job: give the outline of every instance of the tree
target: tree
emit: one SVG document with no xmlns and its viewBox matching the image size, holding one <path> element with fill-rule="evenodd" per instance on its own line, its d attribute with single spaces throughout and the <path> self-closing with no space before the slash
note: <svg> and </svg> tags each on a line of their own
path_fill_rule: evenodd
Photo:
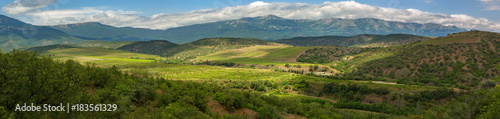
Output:
<svg viewBox="0 0 500 119">
<path fill-rule="evenodd" d="M 291 65 L 287 63 L 285 66 L 287 68 L 291 67 L 289 66 Z"/>
</svg>

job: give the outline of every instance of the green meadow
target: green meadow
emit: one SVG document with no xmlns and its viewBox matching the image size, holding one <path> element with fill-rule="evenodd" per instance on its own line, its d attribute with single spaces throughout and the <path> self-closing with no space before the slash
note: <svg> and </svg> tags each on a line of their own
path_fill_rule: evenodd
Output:
<svg viewBox="0 0 500 119">
<path fill-rule="evenodd" d="M 278 65 L 283 65 L 287 64 L 295 65 L 299 64 L 303 65 L 307 63 L 300 63 L 295 60 L 300 54 L 306 50 L 313 48 L 311 47 L 299 47 L 277 46 L 254 46 L 252 47 L 248 47 L 244 48 L 221 51 L 211 54 L 205 56 L 201 56 L 193 60 L 200 60 L 205 61 L 203 60 L 216 61 L 224 61 L 238 63 L 248 64 L 252 64 L 271 65 L 271 64 Z"/>
<path fill-rule="evenodd" d="M 310 76 L 284 72 L 273 71 L 273 69 L 236 68 L 215 66 L 194 65 L 180 64 L 168 64 L 158 63 L 153 59 L 161 59 L 165 58 L 159 56 L 135 53 L 112 49 L 96 48 L 68 48 L 66 49 L 59 49 L 51 50 L 41 55 L 48 56 L 56 60 L 63 61 L 70 59 L 76 60 L 82 63 L 93 63 L 102 67 L 110 67 L 114 65 L 123 71 L 132 73 L 147 74 L 170 80 L 183 80 L 206 81 L 262 81 L 267 80 L 276 82 L 305 80 L 310 82 L 321 83 L 335 82 L 344 83 L 353 83 L 366 84 L 374 87 L 383 86 L 388 86 L 409 91 L 412 90 L 417 90 L 434 89 L 434 87 L 424 86 L 393 85 L 389 84 L 373 83 L 369 81 L 336 80 L 323 77 Z M 262 52 L 267 54 L 260 56 L 256 54 L 249 55 L 245 55 L 245 52 L 230 50 L 227 52 L 219 52 L 205 56 L 203 57 L 213 58 L 218 57 L 229 52 L 234 53 L 238 56 L 244 57 L 249 56 L 248 60 L 252 60 L 252 63 L 281 65 L 288 64 L 285 62 L 279 62 L 276 60 L 282 57 L 294 57 L 304 50 L 310 49 L 312 47 L 295 47 L 269 46 L 256 46 L 247 48 L 252 49 L 257 52 Z M 238 58 L 231 58 L 233 59 L 219 60 L 216 61 L 231 61 L 241 63 L 246 63 L 244 62 L 237 62 L 242 60 Z M 294 63 L 288 63 L 291 65 L 300 64 L 304 66 L 312 65 L 314 64 Z M 277 62 L 264 62 L 266 61 L 275 61 Z M 368 60 L 373 58 L 364 58 Z"/>
<path fill-rule="evenodd" d="M 118 66 L 127 66 L 139 64 L 144 63 L 151 63 L 155 61 L 154 59 L 163 59 L 163 57 L 152 55 L 134 53 L 118 50 L 99 48 L 70 48 L 66 49 L 59 49 L 51 50 L 41 55 L 49 56 L 57 60 L 61 60 L 63 61 L 69 59 L 73 59 L 78 61 L 82 63 L 89 62 L 95 63 L 100 66 L 107 67 L 115 65 Z"/>
</svg>

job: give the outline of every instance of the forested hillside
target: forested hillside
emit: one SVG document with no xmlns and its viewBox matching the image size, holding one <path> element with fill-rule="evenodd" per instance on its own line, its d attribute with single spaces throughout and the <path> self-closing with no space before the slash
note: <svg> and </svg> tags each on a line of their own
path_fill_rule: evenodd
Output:
<svg viewBox="0 0 500 119">
<path fill-rule="evenodd" d="M 153 40 L 149 41 L 141 41 L 125 45 L 118 48 L 116 49 L 123 50 L 133 52 L 148 54 L 160 55 L 165 56 L 164 52 L 167 51 L 172 48 L 178 46 L 178 44 L 175 44 L 168 41 L 160 40 Z"/>
<path fill-rule="evenodd" d="M 386 47 L 400 45 L 407 44 L 419 41 L 424 41 L 432 38 L 427 37 L 405 34 L 395 34 L 383 35 L 365 34 L 362 35 L 350 36 L 330 36 L 308 37 L 297 37 L 288 39 L 284 39 L 274 40 L 273 42 L 281 43 L 296 46 L 333 46 L 354 47 Z"/>
<path fill-rule="evenodd" d="M 12 51 L 12 49 L 16 49 L 37 46 L 43 46 L 55 44 L 72 44 L 86 42 L 86 40 L 75 37 L 63 32 L 49 27 L 43 26 L 37 26 L 25 23 L 13 18 L 8 17 L 0 14 L 0 48 L 2 48 L 4 52 Z"/>
<path fill-rule="evenodd" d="M 500 62 L 500 53 L 498 52 L 500 45 L 500 34 L 496 33 L 475 31 L 452 34 L 448 36 L 406 45 L 386 48 L 354 48 L 332 47 L 317 48 L 306 51 L 296 61 L 324 63 L 330 63 L 331 67 L 342 71 L 341 75 L 351 78 L 360 79 L 372 79 L 395 80 L 400 83 L 409 84 L 423 84 L 443 86 L 444 85 L 459 85 L 476 86 L 500 74 L 500 72 L 496 67 Z"/>
</svg>

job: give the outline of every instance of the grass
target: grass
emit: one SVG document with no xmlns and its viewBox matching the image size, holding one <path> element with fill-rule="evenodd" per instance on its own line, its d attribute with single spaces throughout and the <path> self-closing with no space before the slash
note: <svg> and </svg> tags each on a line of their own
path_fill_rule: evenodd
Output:
<svg viewBox="0 0 500 119">
<path fill-rule="evenodd" d="M 127 52 L 125 51 L 100 48 L 69 48 L 67 49 L 59 49 L 51 50 L 41 55 L 52 55 L 52 58 L 63 61 L 69 59 L 77 60 L 83 63 L 88 62 L 92 62 L 99 66 L 107 67 L 115 65 L 123 71 L 136 72 L 142 72 L 152 74 L 155 76 L 173 80 L 205 80 L 226 81 L 230 80 L 237 81 L 244 81 L 267 80 L 276 81 L 305 80 L 310 82 L 325 83 L 331 82 L 348 83 L 360 83 L 367 84 L 371 86 L 388 86 L 396 88 L 402 88 L 403 90 L 428 89 L 430 87 L 418 86 L 396 85 L 371 83 L 367 81 L 335 80 L 322 77 L 318 77 L 294 74 L 292 73 L 280 72 L 272 71 L 272 69 L 261 69 L 239 68 L 230 68 L 214 66 L 185 65 L 179 64 L 167 64 L 157 63 L 149 59 L 159 59 L 164 58 L 159 56 Z M 294 53 L 310 48 L 308 47 L 286 47 L 275 50 L 272 52 L 260 57 L 261 58 L 271 56 L 285 57 L 287 54 L 289 57 L 296 55 Z M 286 64 L 285 62 L 257 62 L 255 63 L 268 64 L 276 64 L 274 65 Z M 256 49 L 274 49 L 270 47 L 253 47 Z M 296 63 L 288 63 L 294 65 Z M 279 56 L 280 54 L 285 56 Z"/>
<path fill-rule="evenodd" d="M 234 68 L 230 68 L 211 66 L 182 65 L 174 64 L 164 65 L 156 67 L 141 69 L 139 70 L 145 70 L 160 77 L 173 80 L 194 80 L 217 81 L 232 80 L 234 81 L 239 80 L 243 81 L 256 80 L 276 80 L 291 79 L 293 74 L 281 72 L 275 72 L 268 69 L 267 70 L 261 69 L 256 69 Z"/>
<path fill-rule="evenodd" d="M 252 64 L 257 64 L 268 65 L 272 64 L 277 65 L 282 65 L 289 64 L 293 65 L 300 64 L 305 64 L 303 63 L 299 63 L 294 60 L 304 51 L 313 48 L 311 47 L 297 47 L 275 46 L 254 46 L 252 47 L 248 47 L 240 49 L 235 49 L 223 51 L 218 52 L 197 58 L 194 60 L 201 60 L 222 61 L 233 62 L 237 63 Z"/>
<path fill-rule="evenodd" d="M 259 57 L 268 53 L 271 52 L 275 51 L 282 48 L 287 47 L 285 46 L 266 46 L 258 45 L 260 46 L 255 46 L 238 49 L 227 50 L 214 53 L 204 56 L 199 56 L 201 57 L 194 59 L 197 60 L 210 60 L 214 61 L 221 60 L 230 60 L 236 58 L 246 58 Z"/>
<path fill-rule="evenodd" d="M 137 42 L 138 41 L 90 41 L 88 42 L 77 44 L 74 46 L 83 47 L 94 47 L 103 48 L 116 49 L 120 47 L 125 45 L 130 44 Z"/>
<path fill-rule="evenodd" d="M 334 61 L 331 66 L 332 68 L 337 69 L 344 70 L 344 72 L 348 72 L 354 68 L 353 66 L 357 66 L 360 64 L 361 64 L 375 60 L 384 58 L 392 56 L 394 56 L 394 54 L 390 52 L 386 53 L 372 53 L 371 55 L 367 55 L 363 56 L 363 54 L 353 55 L 355 56 L 351 59 L 347 61 L 345 61 L 346 59 L 346 57 L 342 58 L 344 60 L 342 61 Z"/>
<path fill-rule="evenodd" d="M 97 65 L 107 67 L 115 65 L 118 66 L 135 65 L 141 63 L 151 63 L 155 61 L 151 59 L 163 59 L 163 57 L 152 55 L 134 53 L 118 50 L 107 49 L 101 48 L 70 48 L 66 49 L 60 49 L 50 50 L 41 55 L 49 56 L 49 55 L 53 58 L 57 60 L 62 60 L 73 59 L 79 61 L 83 63 L 88 62 L 96 63 Z"/>
<path fill-rule="evenodd" d="M 158 56 L 134 53 L 118 50 L 98 48 L 70 48 L 66 49 L 60 49 L 50 50 L 42 55 L 51 55 L 54 59 L 63 61 L 69 59 L 77 60 L 83 63 L 88 62 L 92 62 L 99 66 L 106 67 L 115 65 L 121 70 L 133 74 L 148 74 L 157 77 L 165 78 L 167 80 L 179 80 L 219 82 L 223 85 L 230 87 L 237 85 L 249 84 L 249 82 L 257 82 L 268 81 L 274 84 L 280 84 L 279 88 L 268 89 L 264 92 L 270 93 L 275 92 L 280 92 L 282 94 L 293 93 L 291 92 L 282 92 L 281 86 L 293 87 L 292 86 L 291 82 L 297 82 L 303 80 L 311 83 L 322 84 L 332 82 L 336 82 L 344 84 L 353 83 L 367 85 L 371 87 L 389 87 L 392 93 L 396 93 L 420 91 L 431 89 L 431 90 L 436 87 L 424 86 L 394 85 L 388 84 L 371 83 L 370 81 L 338 80 L 321 77 L 302 75 L 285 72 L 277 72 L 270 69 L 233 68 L 214 66 L 191 65 L 177 64 L 166 64 L 154 62 L 154 60 L 148 60 L 152 58 L 158 59 L 163 58 Z M 305 49 L 305 47 L 287 47 L 276 49 L 272 52 L 260 57 L 261 58 L 271 55 L 287 55 L 290 57 L 295 55 L 289 55 Z M 283 62 L 255 62 L 258 63 L 271 63 L 276 65 Z M 264 48 L 256 48 L 260 50 Z M 274 49 L 269 47 L 268 47 L 268 49 Z M 293 65 L 295 63 L 289 63 Z"/>
</svg>

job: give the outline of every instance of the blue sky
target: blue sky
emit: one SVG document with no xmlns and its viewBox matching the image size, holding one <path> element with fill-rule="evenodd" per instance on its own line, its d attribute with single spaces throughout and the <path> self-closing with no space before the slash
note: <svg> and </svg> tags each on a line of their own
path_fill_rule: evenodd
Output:
<svg viewBox="0 0 500 119">
<path fill-rule="evenodd" d="M 284 18 L 297 19 L 316 19 L 337 17 L 340 18 L 360 18 L 364 17 L 381 19 L 395 21 L 425 23 L 436 23 L 446 25 L 453 25 L 468 29 L 482 29 L 492 31 L 500 31 L 500 0 L 355 0 L 355 2 L 347 0 L 332 0 L 328 1 L 320 0 L 210 0 L 147 0 L 146 2 L 137 0 L 0 0 L 0 6 L 2 7 L 1 14 L 13 17 L 32 24 L 41 25 L 48 25 L 63 24 L 83 22 L 98 22 L 119 27 L 126 26 L 142 28 L 159 29 L 166 29 L 174 27 L 246 17 L 250 17 L 261 16 L 265 14 L 274 14 Z M 375 11 L 382 8 L 382 10 L 370 14 L 370 10 Z M 356 9 L 348 8 L 360 6 L 360 8 Z M 286 12 L 293 12 L 293 15 L 286 14 Z M 331 8 L 333 7 L 340 7 L 343 9 Z M 259 3 L 260 7 L 254 7 Z M 287 8 L 296 9 L 298 10 L 291 10 Z M 404 16 L 414 16 L 407 18 Z"/>
</svg>

